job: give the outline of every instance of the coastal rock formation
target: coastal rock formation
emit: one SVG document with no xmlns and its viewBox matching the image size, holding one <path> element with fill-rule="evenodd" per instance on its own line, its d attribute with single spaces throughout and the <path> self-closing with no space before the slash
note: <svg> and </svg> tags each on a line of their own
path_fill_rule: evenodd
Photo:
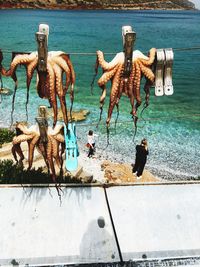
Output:
<svg viewBox="0 0 200 267">
<path fill-rule="evenodd" d="M 90 112 L 87 110 L 79 109 L 81 110 L 73 111 L 72 112 L 72 121 L 81 121 L 85 120 L 87 116 Z M 59 107 L 58 112 L 58 120 L 63 120 L 63 115 L 61 110 Z M 48 112 L 47 116 L 49 117 L 53 117 L 53 109 L 50 109 Z M 68 118 L 70 118 L 70 112 L 67 113 Z"/>
<path fill-rule="evenodd" d="M 135 175 L 133 175 L 132 170 L 132 166 L 129 164 L 121 163 L 115 163 L 105 160 L 101 165 L 101 167 L 104 172 L 104 177 L 108 184 L 109 183 L 119 184 L 124 183 L 133 183 L 138 182 L 142 183 L 155 182 L 159 182 L 160 180 L 152 175 L 149 171 L 145 170 L 144 170 L 142 179 L 138 180 L 137 180 Z"/>
<path fill-rule="evenodd" d="M 126 9 L 130 10 L 141 9 L 194 9 L 195 5 L 188 0 L 47 0 L 49 1 L 43 0 L 20 0 L 22 1 L 16 0 L 0 0 L 0 9 L 7 8 L 29 8 L 52 9 Z"/>
</svg>

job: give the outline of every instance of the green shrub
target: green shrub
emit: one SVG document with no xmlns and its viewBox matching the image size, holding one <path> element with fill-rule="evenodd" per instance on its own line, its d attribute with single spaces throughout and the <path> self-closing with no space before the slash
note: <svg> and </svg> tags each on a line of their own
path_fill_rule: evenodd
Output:
<svg viewBox="0 0 200 267">
<path fill-rule="evenodd" d="M 14 132 L 9 130 L 10 129 L 5 129 L 1 128 L 0 131 L 0 146 L 1 148 L 2 144 L 6 143 L 11 142 L 13 138 L 15 135 L 15 133 Z"/>
<path fill-rule="evenodd" d="M 25 170 L 22 166 L 17 165 L 11 160 L 5 160 L 1 161 L 0 159 L 0 184 L 30 184 L 40 184 L 53 183 L 51 176 L 44 172 L 42 168 L 38 168 L 37 170 L 33 169 L 29 170 Z M 57 177 L 57 182 L 60 183 L 81 183 L 81 181 L 76 179 L 72 179 L 71 177 L 67 176 L 61 176 Z"/>
</svg>

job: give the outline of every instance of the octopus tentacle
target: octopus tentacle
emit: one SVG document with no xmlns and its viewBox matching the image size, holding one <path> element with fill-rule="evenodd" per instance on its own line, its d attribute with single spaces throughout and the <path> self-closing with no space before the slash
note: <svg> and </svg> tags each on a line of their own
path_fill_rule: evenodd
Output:
<svg viewBox="0 0 200 267">
<path fill-rule="evenodd" d="M 145 106 L 146 108 L 149 104 L 150 91 L 150 87 L 154 84 L 153 83 L 151 80 L 147 79 L 146 78 L 146 82 L 144 86 L 144 90 L 146 95 L 145 96 Z"/>
<path fill-rule="evenodd" d="M 119 101 L 124 90 L 124 87 L 125 81 L 122 77 L 120 80 L 119 86 L 118 93 L 116 101 L 117 115 L 115 121 L 115 129 L 116 131 L 116 127 L 119 115 Z M 123 75 L 123 68 L 122 66 L 120 77 L 124 76 Z"/>
<path fill-rule="evenodd" d="M 38 142 L 40 143 L 37 143 L 37 146 L 38 152 L 42 155 L 47 167 L 48 171 L 49 174 L 49 164 L 47 159 L 46 146 L 42 143 Z"/>
<path fill-rule="evenodd" d="M 21 148 L 20 143 L 16 143 L 18 144 L 13 144 L 11 151 L 12 151 L 12 154 L 16 162 L 18 163 L 18 160 L 17 155 L 18 153 L 20 160 L 19 158 L 19 163 L 23 164 L 22 162 L 24 159 L 25 158 Z"/>
<path fill-rule="evenodd" d="M 123 93 L 127 96 L 129 95 L 128 88 L 128 79 L 124 79 Z"/>
<path fill-rule="evenodd" d="M 3 76 L 6 76 L 7 71 L 1 64 L 1 68 L 0 71 Z"/>
<path fill-rule="evenodd" d="M 106 87 L 104 86 L 100 87 L 102 88 L 102 94 L 100 98 L 100 106 L 102 107 L 104 104 L 106 96 Z"/>
<path fill-rule="evenodd" d="M 54 127 L 55 127 L 57 120 L 57 112 L 58 114 L 57 107 L 56 95 L 55 84 L 55 75 L 54 70 L 52 65 L 54 64 L 49 60 L 49 62 L 47 64 L 47 70 L 49 77 L 49 88 L 50 102 L 52 105 L 53 110 L 54 114 L 53 128 Z"/>
<path fill-rule="evenodd" d="M 16 94 L 18 83 L 17 79 L 16 74 L 13 76 L 15 79 L 14 78 L 15 84 L 12 100 L 12 104 L 11 113 L 11 126 L 13 123 L 13 115 L 15 107 L 14 104 L 15 104 L 15 100 Z"/>
<path fill-rule="evenodd" d="M 52 63 L 53 70 L 55 74 L 55 86 L 56 92 L 58 95 L 64 92 L 61 90 L 63 89 L 62 86 L 62 70 L 58 65 L 54 63 L 53 65 Z"/>
<path fill-rule="evenodd" d="M 15 72 L 18 65 L 20 64 L 24 64 L 26 65 L 33 61 L 37 56 L 38 55 L 34 52 L 30 54 L 16 55 L 13 60 L 11 64 L 10 69 L 6 72 L 6 76 L 12 76 L 14 72 Z"/>
<path fill-rule="evenodd" d="M 110 96 L 110 100 L 108 112 L 108 116 L 106 121 L 107 125 L 108 126 L 110 122 L 111 117 L 113 109 L 116 104 L 118 95 L 118 91 L 120 79 L 121 70 L 123 66 L 124 65 L 119 65 L 119 67 L 113 79 L 111 91 Z"/>
<path fill-rule="evenodd" d="M 34 70 L 36 69 L 38 61 L 38 60 L 37 56 L 31 63 L 27 65 L 27 72 L 26 70 L 27 74 L 27 88 L 31 87 L 30 86 L 31 81 L 33 76 Z"/>
<path fill-rule="evenodd" d="M 66 54 L 62 54 L 61 56 L 66 62 L 70 70 L 71 77 L 70 81 L 71 85 L 70 92 L 70 96 L 72 104 L 73 105 L 74 96 L 74 92 L 75 76 L 75 72 L 71 61 L 68 55 Z M 66 88 L 65 90 L 67 90 Z"/>
<path fill-rule="evenodd" d="M 20 134 L 22 135 L 16 136 L 14 137 L 12 143 L 13 145 L 18 144 L 22 142 L 31 140 L 34 136 L 36 134 L 28 134 L 30 135 L 24 134 Z"/>
<path fill-rule="evenodd" d="M 56 182 L 56 178 L 55 169 L 53 161 L 52 153 L 53 149 L 52 142 L 52 137 L 48 136 L 48 140 L 47 153 L 47 159 L 49 163 L 52 174 L 52 178 L 54 182 Z"/>
<path fill-rule="evenodd" d="M 136 111 L 137 109 L 141 104 L 140 88 L 141 76 L 141 72 L 140 67 L 137 61 L 135 63 L 135 73 L 134 88 L 134 95 L 136 99 L 137 102 L 136 107 Z"/>
<path fill-rule="evenodd" d="M 105 72 L 104 73 L 98 81 L 98 85 L 101 86 L 107 83 L 115 74 L 117 70 L 118 66 L 117 64 L 114 68 L 109 71 Z"/>
<path fill-rule="evenodd" d="M 38 141 L 40 137 L 40 136 L 39 134 L 35 134 L 35 136 L 28 142 L 29 148 L 28 158 L 28 162 L 29 164 L 28 169 L 31 169 L 33 161 L 34 151 L 36 144 Z"/>
<path fill-rule="evenodd" d="M 122 63 L 123 63 L 124 59 L 124 53 L 122 52 L 123 53 L 118 53 L 110 63 L 109 61 L 109 63 L 105 61 L 103 52 L 99 50 L 98 52 L 97 50 L 97 55 L 99 63 L 99 64 L 102 68 L 104 70 L 110 70 L 114 68 L 117 64 Z"/>
<path fill-rule="evenodd" d="M 59 143 L 56 139 L 51 136 L 50 138 L 51 138 L 52 151 L 52 155 L 55 160 L 58 167 L 62 166 L 61 165 L 61 162 L 59 156 Z"/>
<path fill-rule="evenodd" d="M 65 96 L 62 83 L 62 69 L 56 64 L 54 64 L 53 68 L 55 73 L 56 81 L 56 92 L 59 98 L 61 106 L 61 109 L 63 114 L 63 118 L 66 125 L 67 127 L 68 123 L 68 118 L 67 114 L 66 103 Z"/>
<path fill-rule="evenodd" d="M 58 142 L 63 143 L 65 142 L 64 137 L 63 135 L 59 133 L 59 134 L 54 135 L 53 138 L 58 141 Z"/>
<path fill-rule="evenodd" d="M 30 85 L 35 68 L 36 69 L 38 61 L 38 60 L 37 56 L 30 64 L 29 63 L 26 70 L 27 76 L 27 82 L 26 80 L 27 86 L 27 92 L 26 107 L 27 121 L 28 119 L 28 110 L 27 108 L 29 100 L 29 95 Z"/>
<path fill-rule="evenodd" d="M 3 74 L 1 75 L 6 76 L 6 72 L 7 72 L 5 68 L 2 66 L 3 57 L 3 53 L 0 49 L 0 75 Z"/>
<path fill-rule="evenodd" d="M 55 63 L 60 67 L 62 68 L 66 75 L 66 84 L 64 90 L 67 92 L 69 86 L 71 82 L 71 71 L 67 63 L 64 59 L 65 58 L 60 57 L 56 56 L 58 57 L 53 57 L 53 59 L 54 63 Z"/>
<path fill-rule="evenodd" d="M 153 63 L 155 59 L 156 51 L 156 49 L 155 48 L 151 48 L 149 52 L 149 59 L 147 60 L 140 58 L 139 60 L 146 66 L 151 66 Z"/>
<path fill-rule="evenodd" d="M 66 72 L 66 86 L 64 90 L 65 93 L 65 95 L 68 89 L 69 84 L 71 84 L 70 89 L 70 98 L 71 102 L 70 111 L 70 117 L 72 121 L 72 111 L 74 99 L 74 93 L 75 77 L 75 72 L 71 61 L 68 55 L 66 54 L 62 54 L 61 56 L 66 62 L 69 67 L 70 71 L 70 74 L 72 74 L 68 77 Z"/>
<path fill-rule="evenodd" d="M 37 92 L 40 98 L 50 99 L 50 81 L 52 78 L 49 73 L 48 70 L 48 63 L 47 65 L 47 72 L 38 72 L 37 75 Z"/>
<path fill-rule="evenodd" d="M 142 72 L 145 76 L 146 77 L 151 81 L 154 82 L 155 76 L 151 69 L 148 68 L 141 63 L 139 59 L 138 61 L 137 61 L 139 65 Z"/>
<path fill-rule="evenodd" d="M 98 128 L 98 126 L 100 122 L 102 117 L 103 107 L 105 102 L 106 94 L 106 86 L 104 85 L 101 86 L 102 92 L 102 94 L 100 98 L 100 111 L 99 120 L 96 127 Z"/>
<path fill-rule="evenodd" d="M 136 113 L 134 105 L 134 90 L 133 86 L 134 86 L 133 84 L 136 70 L 135 65 L 136 64 L 132 64 L 132 69 L 129 80 L 129 86 L 128 91 L 129 89 L 129 95 L 130 101 L 132 108 L 131 114 L 134 116 L 136 115 Z"/>
<path fill-rule="evenodd" d="M 28 129 L 26 125 L 23 123 L 17 123 L 16 126 L 16 128 L 20 130 L 22 132 L 27 135 L 34 135 L 35 133 L 35 128 L 34 130 L 30 129 Z"/>
<path fill-rule="evenodd" d="M 98 72 L 99 65 L 98 56 L 96 56 L 95 68 L 95 72 L 93 76 L 93 78 L 91 84 L 91 94 L 93 94 L 94 83 L 97 76 Z"/>
<path fill-rule="evenodd" d="M 57 164 L 60 168 L 60 174 L 62 177 L 63 171 L 62 167 L 63 165 L 63 158 L 62 156 L 65 150 L 65 146 L 64 133 L 64 129 L 63 125 L 57 125 L 56 128 L 55 128 L 53 133 L 49 135 L 53 138 L 51 139 L 55 140 L 57 142 L 58 150 L 58 154 L 54 154 L 54 157 L 57 162 Z M 60 143 L 61 145 L 61 149 L 59 149 Z M 60 150 L 60 154 L 59 152 Z"/>
<path fill-rule="evenodd" d="M 56 125 L 56 127 L 52 129 L 53 128 L 48 128 L 48 134 L 52 136 L 54 136 L 60 133 L 63 134 L 64 134 L 64 126 L 62 125 Z"/>
<path fill-rule="evenodd" d="M 117 103 L 118 103 L 120 99 L 122 94 L 124 91 L 124 84 L 125 82 L 123 78 L 121 78 L 120 81 L 119 85 L 119 89 L 117 97 Z M 121 70 L 121 75 L 119 76 L 122 76 L 123 72 L 123 67 Z"/>
</svg>

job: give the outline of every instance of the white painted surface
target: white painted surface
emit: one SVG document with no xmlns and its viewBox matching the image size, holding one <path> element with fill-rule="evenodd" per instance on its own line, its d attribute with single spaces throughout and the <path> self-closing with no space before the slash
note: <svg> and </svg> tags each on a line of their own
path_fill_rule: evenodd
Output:
<svg viewBox="0 0 200 267">
<path fill-rule="evenodd" d="M 96 187 L 77 188 L 65 188 L 61 194 L 62 203 L 61 204 L 55 188 L 36 188 L 32 189 L 12 188 L 0 188 L 0 266 L 12 266 L 11 262 L 18 263 L 22 266 L 26 264 L 33 266 L 88 263 L 109 262 L 116 262 L 120 261 L 103 189 Z M 158 185 L 136 186 L 119 186 L 106 189 L 118 239 L 124 261 L 135 260 L 181 258 L 196 256 L 200 256 L 200 184 L 193 185 Z M 101 228 L 97 220 L 103 217 L 105 221 L 105 226 Z"/>
<path fill-rule="evenodd" d="M 93 262 L 108 262 L 119 261 L 119 258 L 106 204 L 103 189 L 87 187 L 88 188 L 69 188 L 63 189 L 64 194 L 61 193 L 62 202 L 61 205 L 55 188 L 48 189 L 46 188 L 25 189 L 19 188 L 0 188 L 0 266 L 6 266 L 14 260 L 22 265 L 27 264 L 32 264 L 42 266 L 42 264 L 47 264 Z M 105 221 L 105 228 L 99 228 L 97 220 L 102 216 Z"/>
<path fill-rule="evenodd" d="M 200 0 L 189 0 L 194 3 L 196 8 L 200 10 Z"/>
<path fill-rule="evenodd" d="M 195 185 L 168 185 L 124 187 L 115 187 L 107 189 L 108 199 L 110 204 L 114 222 L 124 262 L 131 259 L 135 260 L 161 258 L 168 258 L 200 256 L 200 185 Z"/>
</svg>

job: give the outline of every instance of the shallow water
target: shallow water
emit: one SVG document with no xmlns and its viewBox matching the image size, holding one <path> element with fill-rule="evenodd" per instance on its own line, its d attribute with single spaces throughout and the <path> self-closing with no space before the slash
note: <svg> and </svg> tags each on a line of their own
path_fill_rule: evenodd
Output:
<svg viewBox="0 0 200 267">
<path fill-rule="evenodd" d="M 75 97 L 74 110 L 82 108 L 89 110 L 90 114 L 85 122 L 77 124 L 79 146 L 84 147 L 88 130 L 92 129 L 98 134 L 97 143 L 97 153 L 103 158 L 108 158 L 119 161 L 133 163 L 135 154 L 135 145 L 144 137 L 148 138 L 150 153 L 147 164 L 148 169 L 158 176 L 170 179 L 184 179 L 200 175 L 200 121 L 199 117 L 200 111 L 200 50 L 189 50 L 185 51 L 175 51 L 175 57 L 173 73 L 174 92 L 172 96 L 155 97 L 153 87 L 151 90 L 150 105 L 140 117 L 141 107 L 138 113 L 139 117 L 137 134 L 134 143 L 133 138 L 134 127 L 131 121 L 129 100 L 125 98 L 120 99 L 120 111 L 119 122 L 115 133 L 114 124 L 110 127 L 110 144 L 106 149 L 106 129 L 105 122 L 107 114 L 108 96 L 104 109 L 102 123 L 97 130 L 95 126 L 99 117 L 99 102 L 100 90 L 95 82 L 94 95 L 90 91 L 90 85 L 94 72 L 95 54 L 89 55 L 72 54 L 71 58 L 77 75 L 75 91 Z M 35 33 L 40 23 L 48 23 L 50 27 L 49 50 L 61 50 L 71 53 L 88 52 L 93 53 L 97 50 L 115 53 L 122 51 L 121 25 L 132 25 L 137 34 L 135 48 L 147 53 L 151 47 L 162 48 L 179 48 L 200 46 L 200 12 L 154 11 L 59 11 L 17 10 L 0 10 L 1 50 L 6 51 L 34 51 L 38 48 L 35 39 Z M 26 99 L 25 70 L 22 66 L 17 72 L 19 83 L 15 103 L 14 120 L 26 120 L 25 104 Z M 34 76 L 31 87 L 29 105 L 29 124 L 34 123 L 38 105 L 43 104 L 48 105 L 47 101 L 39 98 L 36 93 Z M 4 96 L 0 105 L 0 126 L 10 126 L 10 117 L 12 96 Z M 3 65 L 8 68 L 12 53 L 4 53 Z M 10 78 L 3 78 L 4 87 L 14 88 L 14 84 Z M 106 60 L 111 60 L 114 55 L 106 55 Z M 117 113 L 113 112 L 113 123 Z M 67 95 L 67 103 L 69 108 L 69 95 Z"/>
</svg>

